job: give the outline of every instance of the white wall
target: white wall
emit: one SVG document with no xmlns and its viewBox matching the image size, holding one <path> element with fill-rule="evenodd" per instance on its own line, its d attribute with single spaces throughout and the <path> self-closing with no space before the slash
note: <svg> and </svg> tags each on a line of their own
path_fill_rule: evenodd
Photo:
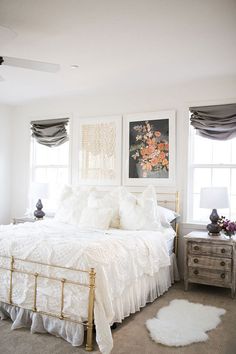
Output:
<svg viewBox="0 0 236 354">
<path fill-rule="evenodd" d="M 0 108 L 0 224 L 6 224 L 10 222 L 10 214 L 11 192 L 11 107 L 1 105 Z"/>
<path fill-rule="evenodd" d="M 110 95 L 89 97 L 83 96 L 67 96 L 59 98 L 43 99 L 16 107 L 14 111 L 13 156 L 11 216 L 17 216 L 21 215 L 25 212 L 27 205 L 27 197 L 29 174 L 30 138 L 29 123 L 32 119 L 39 118 L 51 118 L 63 116 L 70 116 L 73 120 L 74 126 L 76 126 L 76 121 L 81 117 L 108 115 L 165 110 L 175 109 L 177 113 L 176 129 L 177 141 L 176 187 L 181 193 L 181 208 L 182 220 L 185 220 L 187 195 L 186 187 L 187 183 L 188 136 L 189 124 L 188 107 L 192 105 L 203 104 L 215 104 L 235 102 L 236 80 L 232 78 L 214 80 L 195 80 L 194 82 L 180 83 L 178 86 L 169 88 L 165 87 L 161 91 L 140 91 L 129 93 L 111 93 Z M 72 170 L 73 184 L 76 184 L 77 171 L 76 170 L 78 154 L 76 150 L 76 144 L 74 144 L 72 153 Z M 188 225 L 182 225 L 180 233 L 184 234 L 192 228 Z M 73 140 L 76 141 L 77 133 L 74 128 L 73 133 Z M 181 245 L 180 256 L 182 259 L 182 246 Z"/>
</svg>

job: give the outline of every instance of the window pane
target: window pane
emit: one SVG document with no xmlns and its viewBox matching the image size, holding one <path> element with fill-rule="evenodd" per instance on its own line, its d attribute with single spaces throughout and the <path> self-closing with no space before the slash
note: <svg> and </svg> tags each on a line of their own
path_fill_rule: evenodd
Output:
<svg viewBox="0 0 236 354">
<path fill-rule="evenodd" d="M 58 156 L 57 159 L 57 164 L 63 165 L 67 165 L 68 164 L 69 156 L 69 142 L 67 142 L 57 147 Z"/>
<path fill-rule="evenodd" d="M 68 183 L 68 179 L 69 173 L 68 169 L 69 155 L 69 141 L 57 147 L 52 148 L 39 144 L 32 138 L 32 147 L 33 151 L 32 156 L 32 182 L 41 183 L 47 183 L 49 189 L 48 198 L 43 199 L 44 210 L 46 213 L 55 211 L 58 203 L 58 197 L 63 186 Z M 30 210 L 34 212 L 36 202 L 30 194 Z"/>
<path fill-rule="evenodd" d="M 231 183 L 231 193 L 236 194 L 236 168 L 233 168 L 231 172 L 232 176 Z"/>
<path fill-rule="evenodd" d="M 50 184 L 56 183 L 58 182 L 57 173 L 57 168 L 47 168 L 47 182 Z"/>
<path fill-rule="evenodd" d="M 230 216 L 231 220 L 236 221 L 236 196 L 231 196 L 230 201 L 231 210 L 231 214 Z"/>
<path fill-rule="evenodd" d="M 34 182 L 43 183 L 47 183 L 49 188 L 48 197 L 48 198 L 43 200 L 44 210 L 48 211 L 52 211 L 55 210 L 58 203 L 58 198 L 62 189 L 64 185 L 68 183 L 68 168 L 66 167 L 62 168 L 52 167 L 45 167 L 43 168 L 35 168 L 35 177 Z M 33 200 L 32 201 L 33 207 L 37 203 Z"/>
<path fill-rule="evenodd" d="M 223 216 L 227 218 L 228 220 L 230 217 L 230 209 L 228 208 L 226 209 L 217 209 L 218 214 L 220 217 Z"/>
<path fill-rule="evenodd" d="M 198 221 L 202 221 L 205 223 L 209 220 L 209 216 L 211 212 L 209 209 L 200 208 L 199 206 L 200 204 L 200 194 L 194 194 L 193 197 L 193 220 Z"/>
<path fill-rule="evenodd" d="M 68 169 L 69 168 L 58 168 L 58 172 L 56 173 L 58 173 L 57 178 L 58 184 L 62 185 L 67 184 L 69 180 Z"/>
<path fill-rule="evenodd" d="M 47 169 L 45 168 L 35 168 L 35 173 L 33 182 L 41 183 L 45 183 L 49 182 L 47 180 Z"/>
<path fill-rule="evenodd" d="M 47 164 L 48 159 L 48 155 L 46 149 L 43 145 L 41 149 L 40 146 L 37 142 L 34 142 L 35 158 L 35 164 Z"/>
<path fill-rule="evenodd" d="M 218 141 L 214 140 L 213 143 L 213 160 L 212 162 L 217 164 L 220 163 L 225 164 L 230 163 L 231 159 L 231 142 L 230 140 L 226 141 Z"/>
<path fill-rule="evenodd" d="M 204 138 L 196 134 L 195 133 L 194 140 L 194 163 L 211 163 L 212 161 L 212 142 L 210 139 Z"/>
<path fill-rule="evenodd" d="M 232 163 L 236 164 L 236 138 L 235 138 L 231 140 L 232 152 Z"/>
<path fill-rule="evenodd" d="M 212 171 L 212 186 L 217 187 L 224 186 L 229 188 L 230 186 L 230 169 L 228 168 L 213 168 Z"/>
<path fill-rule="evenodd" d="M 201 188 L 203 187 L 207 187 L 211 185 L 211 169 L 209 168 L 195 168 L 194 171 L 194 177 L 193 181 L 194 189 L 193 187 L 194 193 L 200 193 Z"/>
<path fill-rule="evenodd" d="M 52 147 L 52 148 L 39 144 L 36 142 L 34 143 L 35 153 L 35 162 L 33 162 L 37 165 L 67 165 L 68 163 L 69 149 L 69 142 L 67 142 L 57 147 Z"/>
</svg>

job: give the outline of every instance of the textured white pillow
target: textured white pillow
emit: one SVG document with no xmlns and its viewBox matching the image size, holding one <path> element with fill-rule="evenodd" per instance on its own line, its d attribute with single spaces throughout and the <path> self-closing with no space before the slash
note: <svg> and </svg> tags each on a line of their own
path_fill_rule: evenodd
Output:
<svg viewBox="0 0 236 354">
<path fill-rule="evenodd" d="M 59 199 L 59 201 L 62 201 L 66 199 L 72 195 L 73 193 L 72 186 L 68 185 L 65 185 L 61 191 Z"/>
<path fill-rule="evenodd" d="M 112 209 L 112 215 L 110 227 L 117 228 L 119 228 L 120 224 L 119 209 L 119 189 L 117 188 L 110 192 L 92 191 L 89 196 L 88 201 L 88 207 L 95 208 L 108 208 Z"/>
<path fill-rule="evenodd" d="M 62 222 L 72 224 L 79 224 L 81 215 L 83 209 L 87 207 L 88 202 L 89 190 L 81 190 L 77 189 L 75 194 L 72 187 L 68 186 L 66 186 L 63 191 L 61 195 L 59 206 L 55 214 L 55 215 L 54 219 L 60 222 Z"/>
<path fill-rule="evenodd" d="M 157 202 L 155 188 L 152 186 L 148 186 L 143 192 L 141 196 L 137 198 L 133 195 L 123 188 L 121 192 L 120 201 L 120 225 L 122 229 L 133 230 L 156 230 L 160 229 L 161 225 L 160 220 L 160 216 L 158 212 Z"/>
<path fill-rule="evenodd" d="M 83 228 L 96 229 L 101 229 L 106 230 L 108 229 L 111 222 L 112 216 L 112 209 L 110 208 L 93 208 L 87 207 L 82 211 L 79 226 Z"/>
<path fill-rule="evenodd" d="M 158 206 L 158 209 L 160 216 L 161 225 L 165 227 L 169 227 L 171 222 L 175 220 L 176 218 L 180 216 L 177 212 L 176 214 L 176 212 L 164 207 Z"/>
</svg>

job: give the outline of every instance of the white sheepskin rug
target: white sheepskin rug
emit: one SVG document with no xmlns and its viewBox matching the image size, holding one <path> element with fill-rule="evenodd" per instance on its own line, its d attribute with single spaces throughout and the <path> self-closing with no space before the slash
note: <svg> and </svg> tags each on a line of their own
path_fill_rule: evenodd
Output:
<svg viewBox="0 0 236 354">
<path fill-rule="evenodd" d="M 147 320 L 146 325 L 150 333 L 151 338 L 158 343 L 169 346 L 175 346 L 175 347 L 188 345 L 192 343 L 205 341 L 209 338 L 206 332 L 217 327 L 221 320 L 219 317 L 227 312 L 223 308 L 219 308 L 211 306 L 207 306 L 196 303 L 192 303 L 186 300 L 176 300 L 171 301 L 169 305 L 160 309 L 155 318 Z"/>
</svg>

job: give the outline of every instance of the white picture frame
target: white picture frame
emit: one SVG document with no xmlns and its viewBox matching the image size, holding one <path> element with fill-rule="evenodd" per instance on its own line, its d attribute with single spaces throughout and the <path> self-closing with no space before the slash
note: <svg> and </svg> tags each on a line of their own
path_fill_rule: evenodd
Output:
<svg viewBox="0 0 236 354">
<path fill-rule="evenodd" d="M 79 146 L 78 179 L 79 185 L 102 186 L 117 186 L 121 184 L 121 147 L 122 125 L 122 116 L 100 116 L 98 117 L 82 118 L 78 120 L 79 128 Z"/>
<path fill-rule="evenodd" d="M 151 184 L 155 186 L 175 186 L 175 177 L 176 141 L 175 137 L 176 133 L 175 114 L 174 110 L 164 111 L 123 115 L 123 135 L 124 139 L 123 160 L 123 184 L 127 186 L 146 186 Z M 148 137 L 143 135 L 145 130 L 149 133 Z M 163 146 L 159 144 L 164 144 L 164 148 L 163 150 L 158 149 Z M 154 145 L 152 147 L 149 143 Z"/>
</svg>

